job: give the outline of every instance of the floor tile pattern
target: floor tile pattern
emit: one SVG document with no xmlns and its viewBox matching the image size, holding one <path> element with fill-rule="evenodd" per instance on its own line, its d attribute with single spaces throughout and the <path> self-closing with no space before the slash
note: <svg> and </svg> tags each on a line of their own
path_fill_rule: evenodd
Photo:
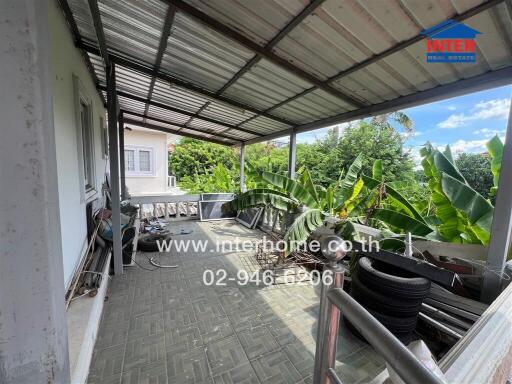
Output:
<svg viewBox="0 0 512 384">
<path fill-rule="evenodd" d="M 192 250 L 158 254 L 138 253 L 136 266 L 127 268 L 122 276 L 112 277 L 88 378 L 88 384 L 214 384 L 279 384 L 312 383 L 319 298 L 319 288 L 310 284 L 298 285 L 281 285 L 266 287 L 252 283 L 240 285 L 237 280 L 237 273 L 242 270 L 252 273 L 258 268 L 253 252 L 222 251 L 216 248 L 215 242 L 236 238 L 238 242 L 249 241 L 256 243 L 265 235 L 257 230 L 250 230 L 232 221 L 206 222 L 192 222 L 170 223 L 170 228 L 191 229 L 193 233 L 175 236 L 183 240 L 208 240 L 212 246 L 203 252 Z M 366 344 L 343 329 L 339 333 L 336 370 L 344 383 L 367 383 L 384 369 L 384 361 Z M 226 270 L 225 285 L 204 285 L 203 274 L 207 271 Z M 162 265 L 176 265 L 179 267 L 154 269 L 148 261 L 148 257 L 156 257 Z"/>
</svg>

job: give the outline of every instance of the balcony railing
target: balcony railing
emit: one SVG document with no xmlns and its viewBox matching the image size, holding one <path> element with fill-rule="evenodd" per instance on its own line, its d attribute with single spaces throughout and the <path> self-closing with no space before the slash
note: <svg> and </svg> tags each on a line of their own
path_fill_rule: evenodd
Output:
<svg viewBox="0 0 512 384">
<path fill-rule="evenodd" d="M 318 329 L 313 384 L 337 384 L 342 382 L 334 371 L 336 355 L 337 338 L 341 309 L 343 314 L 372 346 L 375 350 L 379 352 L 406 384 L 442 384 L 442 381 L 423 365 L 410 350 L 405 347 L 395 336 L 348 294 L 343 289 L 344 269 L 332 261 L 323 274 L 330 273 L 332 277 L 332 283 L 326 284 L 326 279 L 322 279 L 322 287 L 320 299 L 320 311 L 318 323 Z"/>
<path fill-rule="evenodd" d="M 152 216 L 157 217 L 162 217 L 166 220 L 172 221 L 191 220 L 199 218 L 198 203 L 200 199 L 200 194 L 186 195 L 188 194 L 180 195 L 160 194 L 162 195 L 136 195 L 131 197 L 129 201 L 134 205 L 139 207 L 139 218 L 144 217 L 143 209 L 144 205 L 152 205 Z"/>
</svg>

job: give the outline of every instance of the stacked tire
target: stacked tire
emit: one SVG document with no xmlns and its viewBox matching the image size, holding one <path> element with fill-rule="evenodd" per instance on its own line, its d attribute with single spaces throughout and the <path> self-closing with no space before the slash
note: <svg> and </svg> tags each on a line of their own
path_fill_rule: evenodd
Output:
<svg viewBox="0 0 512 384">
<path fill-rule="evenodd" d="M 408 344 L 412 339 L 417 323 L 417 318 L 423 301 L 429 293 L 431 283 L 428 279 L 414 275 L 404 270 L 382 262 L 371 259 L 367 257 L 361 257 L 358 262 L 358 267 L 352 278 L 350 295 L 358 302 L 403 343 Z M 353 326 L 347 322 L 350 329 L 360 336 Z"/>
</svg>

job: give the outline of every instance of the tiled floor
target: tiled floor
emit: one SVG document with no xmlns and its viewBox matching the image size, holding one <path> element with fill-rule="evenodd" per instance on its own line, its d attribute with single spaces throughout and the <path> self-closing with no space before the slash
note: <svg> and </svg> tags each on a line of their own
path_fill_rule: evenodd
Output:
<svg viewBox="0 0 512 384">
<path fill-rule="evenodd" d="M 112 279 L 87 383 L 175 384 L 224 383 L 311 383 L 314 360 L 316 321 L 319 303 L 318 289 L 310 285 L 294 285 L 264 288 L 253 284 L 242 286 L 228 278 L 236 278 L 239 270 L 253 271 L 255 267 L 254 252 L 219 252 L 208 247 L 206 252 L 172 252 L 168 254 L 139 254 L 137 261 L 141 265 L 128 268 L 123 276 Z M 371 348 L 342 328 L 339 337 L 337 371 L 344 383 L 367 383 L 384 369 L 384 362 Z M 238 237 L 239 242 L 260 240 L 263 234 L 256 230 L 249 230 L 233 222 L 182 222 L 170 228 L 177 230 L 184 228 L 194 231 L 188 235 L 177 235 L 174 239 L 207 240 L 212 242 Z M 203 282 L 203 272 L 208 269 L 214 271 L 224 269 L 227 273 L 226 286 L 206 286 Z M 161 263 L 179 265 L 176 269 L 153 269 L 146 256 L 155 256 Z"/>
</svg>

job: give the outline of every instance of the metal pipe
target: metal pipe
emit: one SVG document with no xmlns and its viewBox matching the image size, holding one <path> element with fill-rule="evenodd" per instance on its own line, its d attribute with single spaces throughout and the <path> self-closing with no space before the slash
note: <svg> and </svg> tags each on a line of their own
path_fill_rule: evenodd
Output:
<svg viewBox="0 0 512 384">
<path fill-rule="evenodd" d="M 463 336 L 451 328 L 430 317 L 425 314 L 420 312 L 418 315 L 421 319 L 435 328 L 441 331 L 458 340 L 462 338 Z"/>
<path fill-rule="evenodd" d="M 345 292 L 341 289 L 335 288 L 328 293 L 329 300 L 338 308 L 343 308 L 343 314 L 362 335 L 373 346 L 375 350 L 383 356 L 390 365 L 407 384 L 442 384 L 442 381 L 428 369 L 388 330 L 364 308 Z"/>
<path fill-rule="evenodd" d="M 296 159 L 296 133 L 292 130 L 291 129 L 289 140 L 289 150 L 288 171 L 288 177 L 292 179 L 295 179 Z"/>
<path fill-rule="evenodd" d="M 125 172 L 124 143 L 124 120 L 123 113 L 121 110 L 118 117 L 119 131 L 119 159 L 120 173 L 121 187 L 120 185 L 121 191 L 121 200 L 123 201 L 127 199 L 126 182 Z"/>
<path fill-rule="evenodd" d="M 440 318 L 448 321 L 462 328 L 467 331 L 471 326 L 471 324 L 462 320 L 461 320 L 427 304 L 423 303 L 422 304 L 422 311 L 432 314 L 439 317 Z"/>
<path fill-rule="evenodd" d="M 110 176 L 112 223 L 114 274 L 119 275 L 123 274 L 122 251 L 121 226 L 120 210 L 119 157 L 119 134 L 117 114 L 117 102 L 115 76 L 115 66 L 111 63 L 107 69 L 107 80 L 108 90 L 107 94 L 108 108 L 108 122 L 109 144 Z"/>
<path fill-rule="evenodd" d="M 328 372 L 328 376 L 331 381 L 331 383 L 336 384 L 342 384 L 342 382 L 340 378 L 338 376 L 333 368 L 329 368 L 327 374 Z"/>
<path fill-rule="evenodd" d="M 245 145 L 243 142 L 240 147 L 240 189 L 241 193 L 246 191 L 245 178 Z"/>
<path fill-rule="evenodd" d="M 328 370 L 334 367 L 336 352 L 336 347 L 339 324 L 340 312 L 338 308 L 330 303 L 328 299 L 328 293 L 331 288 L 343 288 L 344 268 L 332 262 L 326 268 L 323 273 L 321 282 L 320 311 L 318 322 L 317 339 L 313 382 L 316 384 L 326 384 L 331 382 L 328 376 Z M 332 282 L 329 281 L 332 276 Z"/>
</svg>

